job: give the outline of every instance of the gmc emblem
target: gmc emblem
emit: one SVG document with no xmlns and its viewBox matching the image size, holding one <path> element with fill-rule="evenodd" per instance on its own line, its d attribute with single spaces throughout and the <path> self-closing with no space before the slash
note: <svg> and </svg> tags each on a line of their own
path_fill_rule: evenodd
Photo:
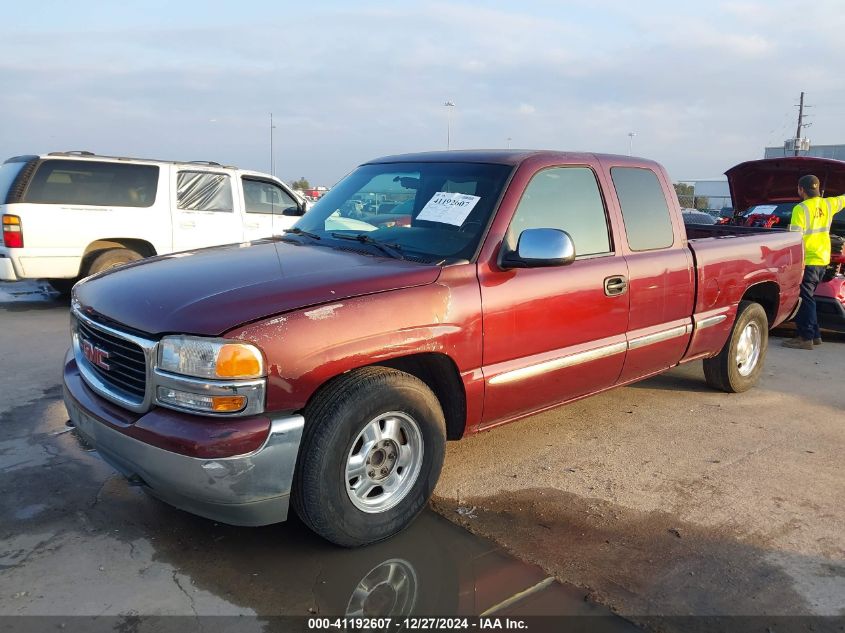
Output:
<svg viewBox="0 0 845 633">
<path fill-rule="evenodd" d="M 80 337 L 80 347 L 85 358 L 92 364 L 108 371 L 110 369 L 110 365 L 106 362 L 109 357 L 109 353 L 107 351 L 95 346 L 92 342 L 84 338 Z"/>
</svg>

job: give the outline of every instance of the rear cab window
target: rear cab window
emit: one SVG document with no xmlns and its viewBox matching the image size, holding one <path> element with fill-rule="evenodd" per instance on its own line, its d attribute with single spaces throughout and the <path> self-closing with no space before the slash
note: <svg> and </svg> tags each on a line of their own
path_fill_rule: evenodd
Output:
<svg viewBox="0 0 845 633">
<path fill-rule="evenodd" d="M 520 233 L 526 229 L 539 228 L 549 228 L 562 230 L 568 233 L 572 239 L 577 257 L 604 255 L 613 253 L 606 211 L 595 174 L 589 167 L 579 166 L 547 168 L 534 175 L 525 190 L 510 225 L 506 239 L 510 248 L 515 249 Z"/>
<path fill-rule="evenodd" d="M 668 248 L 674 244 L 674 232 L 670 212 L 665 195 L 657 176 L 652 170 L 646 168 L 612 167 L 611 176 L 621 209 L 629 247 L 634 251 L 647 251 Z"/>
<path fill-rule="evenodd" d="M 225 212 L 233 212 L 233 199 L 230 175 L 211 172 L 189 171 L 179 171 L 177 178 L 177 208 L 181 210 L 196 211 Z"/>
<path fill-rule="evenodd" d="M 33 175 L 21 201 L 29 203 L 129 207 L 150 207 L 155 203 L 159 172 L 159 166 L 122 163 L 52 159 L 41 163 Z"/>
</svg>

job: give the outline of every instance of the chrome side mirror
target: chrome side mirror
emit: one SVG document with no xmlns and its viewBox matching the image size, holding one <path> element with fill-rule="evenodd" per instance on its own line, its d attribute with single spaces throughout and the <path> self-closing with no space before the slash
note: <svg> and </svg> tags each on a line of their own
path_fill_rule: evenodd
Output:
<svg viewBox="0 0 845 633">
<path fill-rule="evenodd" d="M 543 228 L 525 229 L 519 236 L 516 251 L 504 252 L 500 262 L 501 268 L 526 268 L 560 266 L 571 264 L 575 259 L 576 254 L 574 244 L 570 235 L 566 232 L 558 229 Z"/>
</svg>

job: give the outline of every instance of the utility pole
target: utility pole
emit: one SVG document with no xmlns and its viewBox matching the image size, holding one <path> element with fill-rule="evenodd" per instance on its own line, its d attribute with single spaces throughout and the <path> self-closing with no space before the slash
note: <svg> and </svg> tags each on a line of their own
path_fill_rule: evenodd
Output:
<svg viewBox="0 0 845 633">
<path fill-rule="evenodd" d="M 633 139 L 637 134 L 638 133 L 632 131 L 628 133 L 629 141 L 629 150 L 628 155 L 631 156 L 633 152 Z"/>
<path fill-rule="evenodd" d="M 794 151 L 794 156 L 799 156 L 799 151 L 800 142 L 799 140 L 802 136 L 803 119 L 804 105 L 804 94 L 803 90 L 800 95 L 799 111 L 797 128 L 796 133 L 796 141 Z"/>
<path fill-rule="evenodd" d="M 804 97 L 805 93 L 801 91 L 799 104 L 795 104 L 799 109 L 798 120 L 795 137 L 785 141 L 785 148 L 784 155 L 791 151 L 793 156 L 799 156 L 800 151 L 809 151 L 810 147 L 809 139 L 803 137 L 802 130 L 805 128 L 810 127 L 811 123 L 803 123 L 806 116 L 804 113 L 805 108 L 813 107 L 804 103 Z"/>
<path fill-rule="evenodd" d="M 451 101 L 447 101 L 443 104 L 446 108 L 447 112 L 447 150 L 451 149 L 450 148 L 450 132 L 451 108 L 453 108 L 457 105 Z"/>
<path fill-rule="evenodd" d="M 274 159 L 273 138 L 274 134 L 273 131 L 275 127 L 273 123 L 273 116 L 272 111 L 269 115 L 270 121 L 269 127 L 270 135 L 270 171 L 271 175 L 275 176 L 275 163 Z"/>
</svg>

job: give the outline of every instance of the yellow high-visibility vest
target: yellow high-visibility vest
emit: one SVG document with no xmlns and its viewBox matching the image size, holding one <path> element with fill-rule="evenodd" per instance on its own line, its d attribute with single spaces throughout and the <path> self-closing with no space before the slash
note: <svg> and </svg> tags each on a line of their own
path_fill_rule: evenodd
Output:
<svg viewBox="0 0 845 633">
<path fill-rule="evenodd" d="M 835 214 L 845 208 L 845 195 L 826 198 L 817 197 L 809 198 L 794 207 L 791 219 L 790 230 L 803 232 L 804 250 L 804 265 L 809 266 L 827 266 L 830 262 L 831 248 L 829 232 Z"/>
</svg>

